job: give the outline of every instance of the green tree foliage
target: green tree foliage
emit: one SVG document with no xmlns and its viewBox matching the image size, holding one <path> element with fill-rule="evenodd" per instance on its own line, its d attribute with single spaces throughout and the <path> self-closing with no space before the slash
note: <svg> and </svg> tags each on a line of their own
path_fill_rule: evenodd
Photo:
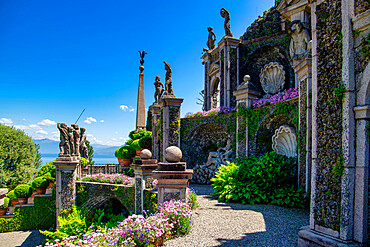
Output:
<svg viewBox="0 0 370 247">
<path fill-rule="evenodd" d="M 253 157 L 241 159 L 237 159 L 227 165 L 222 165 L 216 173 L 216 177 L 211 179 L 214 189 L 214 193 L 220 201 L 238 201 L 249 204 L 262 203 L 271 204 L 288 207 L 303 207 L 303 190 L 295 188 L 297 160 L 296 159 L 277 154 L 273 152 L 270 152 L 261 157 Z"/>
<path fill-rule="evenodd" d="M 10 189 L 14 189 L 18 184 L 22 184 L 30 182 L 34 178 L 35 174 L 41 163 L 41 156 L 39 152 L 39 147 L 32 141 L 31 137 L 27 136 L 23 131 L 17 130 L 12 127 L 5 126 L 0 124 L 0 187 L 7 187 Z"/>
<path fill-rule="evenodd" d="M 88 155 L 89 165 L 94 165 L 95 162 L 93 161 L 94 151 L 93 147 L 91 146 L 89 141 L 87 139 L 85 143 L 86 144 L 88 152 Z"/>
</svg>

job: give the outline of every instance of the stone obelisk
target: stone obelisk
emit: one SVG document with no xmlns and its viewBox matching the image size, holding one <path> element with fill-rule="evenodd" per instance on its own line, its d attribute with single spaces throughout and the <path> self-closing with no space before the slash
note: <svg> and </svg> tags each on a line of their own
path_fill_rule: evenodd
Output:
<svg viewBox="0 0 370 247">
<path fill-rule="evenodd" d="M 140 69 L 139 81 L 138 94 L 137 107 L 136 126 L 136 130 L 143 129 L 147 128 L 146 127 L 145 114 L 145 106 L 144 87 L 144 76 L 143 72 L 144 68 L 143 63 L 144 65 L 144 57 L 146 53 L 145 51 L 139 52 L 141 57 L 139 71 Z"/>
</svg>

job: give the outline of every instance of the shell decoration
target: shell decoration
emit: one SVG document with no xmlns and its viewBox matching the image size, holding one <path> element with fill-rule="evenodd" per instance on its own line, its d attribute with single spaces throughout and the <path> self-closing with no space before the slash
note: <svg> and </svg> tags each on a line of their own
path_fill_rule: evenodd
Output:
<svg viewBox="0 0 370 247">
<path fill-rule="evenodd" d="M 295 130 L 291 127 L 283 125 L 278 128 L 280 129 L 276 129 L 274 134 L 272 138 L 272 148 L 276 153 L 287 156 L 288 157 L 297 157 L 297 139 Z"/>
<path fill-rule="evenodd" d="M 279 92 L 283 89 L 285 82 L 285 72 L 282 65 L 281 65 L 277 62 L 270 62 L 269 64 L 265 65 L 260 74 L 260 79 L 261 85 L 265 93 L 273 95 Z"/>
</svg>

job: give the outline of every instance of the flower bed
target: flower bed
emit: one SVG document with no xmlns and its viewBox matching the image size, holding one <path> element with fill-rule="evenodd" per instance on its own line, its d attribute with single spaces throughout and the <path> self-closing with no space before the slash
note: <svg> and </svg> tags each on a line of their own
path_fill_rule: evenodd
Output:
<svg viewBox="0 0 370 247">
<path fill-rule="evenodd" d="M 236 110 L 236 109 L 231 107 L 223 106 L 224 107 L 215 108 L 208 111 L 200 111 L 186 116 L 185 118 L 199 117 L 208 116 L 216 115 L 225 114 L 233 112 L 237 111 Z"/>
<path fill-rule="evenodd" d="M 134 181 L 135 179 L 126 175 L 115 173 L 117 174 L 106 174 L 98 173 L 100 174 L 89 175 L 83 178 L 82 177 L 82 181 L 87 182 L 97 182 L 104 183 L 119 184 L 123 184 L 123 185 L 132 187 L 134 185 Z"/>
<path fill-rule="evenodd" d="M 267 98 L 263 98 L 258 100 L 254 102 L 252 106 L 253 108 L 257 108 L 262 107 L 268 105 L 272 105 L 276 103 L 285 101 L 289 99 L 295 98 L 295 97 L 299 96 L 299 91 L 298 87 L 296 88 L 291 88 L 282 92 L 271 96 Z"/>
<path fill-rule="evenodd" d="M 54 247 L 61 246 L 154 246 L 159 245 L 162 241 L 167 239 L 172 235 L 179 235 L 188 233 L 191 228 L 193 220 L 193 215 L 191 209 L 191 205 L 180 201 L 172 200 L 164 203 L 160 208 L 158 213 L 146 217 L 141 215 L 132 215 L 120 223 L 118 227 L 109 229 L 103 228 L 98 228 L 97 230 L 93 230 L 85 234 L 80 238 L 76 236 L 66 237 L 61 240 L 55 240 L 54 243 L 46 243 L 46 246 L 50 246 Z"/>
</svg>

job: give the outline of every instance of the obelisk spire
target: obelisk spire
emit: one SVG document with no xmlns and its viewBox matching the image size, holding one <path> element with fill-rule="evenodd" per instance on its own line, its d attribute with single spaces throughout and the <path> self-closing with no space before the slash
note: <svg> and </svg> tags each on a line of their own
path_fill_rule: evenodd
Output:
<svg viewBox="0 0 370 247">
<path fill-rule="evenodd" d="M 137 103 L 137 107 L 136 126 L 136 130 L 143 129 L 145 129 L 146 125 L 145 116 L 145 106 L 144 87 L 144 76 L 143 72 L 144 68 L 143 63 L 144 65 L 144 57 L 146 53 L 145 50 L 141 52 L 139 50 L 140 56 L 141 57 L 140 64 L 141 64 L 139 68 L 140 72 L 139 77 L 138 98 Z"/>
</svg>

